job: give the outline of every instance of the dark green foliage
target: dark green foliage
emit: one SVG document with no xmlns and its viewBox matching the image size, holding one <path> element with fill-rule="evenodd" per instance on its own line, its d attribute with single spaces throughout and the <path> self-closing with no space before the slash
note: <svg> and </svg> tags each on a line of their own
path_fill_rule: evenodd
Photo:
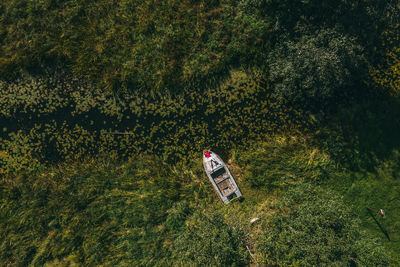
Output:
<svg viewBox="0 0 400 267">
<path fill-rule="evenodd" d="M 343 108 L 335 117 L 328 127 L 318 132 L 314 141 L 336 161 L 350 169 L 360 171 L 374 171 L 375 166 L 386 160 L 391 158 L 393 152 L 400 150 L 400 140 L 397 135 L 400 131 L 400 103 L 399 98 L 387 97 L 379 97 L 373 101 L 369 101 L 354 107 Z"/>
<path fill-rule="evenodd" d="M 237 68 L 261 73 L 264 79 L 271 63 L 268 58 L 272 51 L 280 51 L 283 39 L 288 44 L 295 46 L 303 44 L 302 36 L 306 34 L 312 39 L 317 37 L 321 29 L 333 30 L 348 40 L 353 40 L 365 47 L 367 58 L 371 59 L 370 54 L 377 45 L 379 35 L 393 18 L 385 15 L 393 4 L 389 2 L 364 0 L 355 2 L 341 0 L 307 1 L 292 0 L 232 1 L 192 1 L 188 0 L 150 1 L 127 0 L 115 2 L 103 0 L 94 2 L 70 0 L 61 2 L 53 1 L 41 1 L 5 0 L 0 5 L 0 78 L 7 79 L 26 70 L 37 72 L 53 72 L 52 67 L 57 66 L 72 71 L 76 76 L 88 78 L 104 88 L 120 91 L 126 89 L 133 91 L 154 92 L 193 90 L 217 84 L 226 79 L 231 69 Z M 347 54 L 346 63 L 340 62 L 338 66 L 356 61 Z M 322 64 L 313 65 L 318 60 L 310 60 L 310 67 L 316 68 Z M 305 53 L 299 62 L 307 61 L 310 55 Z M 320 51 L 317 56 L 326 56 Z M 340 54 L 336 60 L 343 60 Z M 332 76 L 342 74 L 341 70 Z M 284 62 L 281 69 L 288 65 Z M 360 82 L 354 77 L 353 82 Z M 356 64 L 352 68 L 359 69 Z"/>
<path fill-rule="evenodd" d="M 305 124 L 297 112 L 290 108 L 274 103 L 266 87 L 241 73 L 233 73 L 232 79 L 222 87 L 208 90 L 202 93 L 190 92 L 176 96 L 158 94 L 154 96 L 134 94 L 134 95 L 123 94 L 116 100 L 111 93 L 85 86 L 80 82 L 67 77 L 57 77 L 48 80 L 38 79 L 28 79 L 13 83 L 1 82 L 0 95 L 0 118 L 4 131 L 0 132 L 2 156 L 2 173 L 8 173 L 24 169 L 34 170 L 38 165 L 105 154 L 117 158 L 128 158 L 142 153 L 157 154 L 171 160 L 182 159 L 189 155 L 199 153 L 204 147 L 225 148 L 239 145 L 266 133 L 300 126 Z M 113 135 L 106 132 L 127 132 L 131 135 Z"/>
<path fill-rule="evenodd" d="M 298 104 L 305 106 L 323 107 L 325 103 L 333 103 L 329 99 L 333 97 L 340 97 L 340 101 L 348 99 L 353 87 L 364 78 L 362 75 L 366 76 L 365 61 L 362 55 L 362 47 L 357 44 L 355 39 L 331 30 L 322 29 L 317 33 L 310 35 L 303 35 L 298 42 L 288 41 L 271 52 L 269 60 L 270 64 L 269 66 L 268 79 L 273 86 L 274 93 L 281 101 Z"/>
<path fill-rule="evenodd" d="M 303 184 L 288 191 L 280 204 L 281 214 L 277 215 L 271 219 L 266 228 L 262 239 L 258 242 L 257 247 L 264 255 L 265 263 L 269 265 L 280 265 L 319 266 L 323 265 L 346 266 L 353 264 L 360 266 L 386 266 L 390 263 L 390 259 L 379 242 L 360 231 L 360 221 L 352 214 L 350 209 L 336 193 L 307 184 Z"/>
<path fill-rule="evenodd" d="M 175 240 L 173 247 L 173 252 L 172 256 L 179 265 L 200 266 L 244 266 L 248 263 L 247 252 L 243 244 L 244 233 L 237 229 L 233 228 L 225 223 L 222 216 L 215 212 L 196 212 L 186 223 L 184 233 Z"/>
</svg>

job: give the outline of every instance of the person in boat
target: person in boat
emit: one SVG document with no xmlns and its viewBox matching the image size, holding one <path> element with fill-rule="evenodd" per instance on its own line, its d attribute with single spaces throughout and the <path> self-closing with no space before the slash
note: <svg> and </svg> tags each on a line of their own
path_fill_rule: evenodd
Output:
<svg viewBox="0 0 400 267">
<path fill-rule="evenodd" d="M 211 155 L 213 153 L 209 150 L 207 149 L 203 151 L 204 154 L 207 160 L 207 162 L 210 162 L 211 169 L 215 168 L 213 167 L 213 163 L 215 167 L 216 166 L 219 164 L 216 160 L 213 159 Z"/>
</svg>

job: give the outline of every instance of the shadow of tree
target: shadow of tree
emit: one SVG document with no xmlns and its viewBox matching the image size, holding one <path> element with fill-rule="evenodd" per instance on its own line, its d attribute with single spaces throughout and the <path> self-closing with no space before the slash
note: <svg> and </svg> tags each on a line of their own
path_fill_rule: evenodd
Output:
<svg viewBox="0 0 400 267">
<path fill-rule="evenodd" d="M 376 218 L 374 214 L 371 212 L 373 211 L 367 210 L 369 215 L 371 216 L 381 231 L 386 237 L 389 240 L 387 241 L 391 241 L 389 234 L 383 227 Z"/>
<path fill-rule="evenodd" d="M 374 171 L 378 163 L 392 156 L 394 151 L 400 151 L 400 99 L 395 97 L 382 97 L 382 98 L 366 102 L 353 107 L 343 109 L 329 122 L 329 126 L 323 130 L 317 131 L 314 140 L 317 144 L 330 154 L 332 158 L 346 167 L 352 170 L 365 171 Z"/>
<path fill-rule="evenodd" d="M 383 232 L 382 241 L 389 250 L 396 267 L 400 262 L 398 254 L 399 248 L 399 211 L 398 183 L 400 176 L 400 98 L 396 97 L 382 96 L 361 103 L 355 106 L 344 108 L 334 116 L 324 128 L 315 130 L 312 141 L 314 145 L 326 152 L 340 167 L 340 177 L 326 180 L 328 187 L 333 188 L 342 194 L 348 204 L 352 206 L 355 213 L 359 215 L 364 228 L 374 236 L 379 237 Z M 382 207 L 387 215 L 386 220 L 381 220 L 369 211 L 365 213 L 365 206 Z"/>
</svg>

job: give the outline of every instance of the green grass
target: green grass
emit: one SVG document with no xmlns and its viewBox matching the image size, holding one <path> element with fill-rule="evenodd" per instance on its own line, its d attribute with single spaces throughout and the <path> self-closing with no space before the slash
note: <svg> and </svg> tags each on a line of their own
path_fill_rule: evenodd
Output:
<svg viewBox="0 0 400 267">
<path fill-rule="evenodd" d="M 292 190 L 303 184 L 310 184 L 339 196 L 341 210 L 359 222 L 354 224 L 355 230 L 366 244 L 374 244 L 388 252 L 392 267 L 400 263 L 399 211 L 400 205 L 399 190 L 400 150 L 394 133 L 398 128 L 396 101 L 383 105 L 391 111 L 392 118 L 378 105 L 366 105 L 362 108 L 350 110 L 337 117 L 331 127 L 322 128 L 312 134 L 290 133 L 271 136 L 244 148 L 238 148 L 222 154 L 237 181 L 244 196 L 244 200 L 225 205 L 219 200 L 203 171 L 201 161 L 197 158 L 183 160 L 174 165 L 169 165 L 159 158 L 141 157 L 124 162 L 107 163 L 107 159 L 87 160 L 82 163 L 64 163 L 57 167 L 45 168 L 35 173 L 18 173 L 1 180 L 0 195 L 0 227 L 5 230 L 0 233 L 0 259 L 6 266 L 45 265 L 67 266 L 72 265 L 169 265 L 181 262 L 190 248 L 196 248 L 193 253 L 216 253 L 210 259 L 192 257 L 191 264 L 229 264 L 229 253 L 234 253 L 235 261 L 240 265 L 254 260 L 268 262 L 261 247 L 263 237 L 271 222 L 287 214 L 296 214 L 296 206 L 282 207 L 282 200 Z M 367 207 L 385 210 L 386 218 L 368 212 Z M 213 248 L 203 245 L 212 237 L 217 245 Z M 229 246 L 222 255 L 215 252 L 215 248 L 222 248 L 224 244 Z M 223 231 L 220 239 L 212 222 L 217 223 Z M 250 218 L 259 217 L 260 222 L 250 226 Z M 368 116 L 360 121 L 360 113 L 369 109 Z M 192 243 L 182 242 L 184 236 Z M 252 257 L 248 253 L 245 244 L 249 247 Z M 225 237 L 231 241 L 224 243 Z M 201 232 L 215 233 L 208 235 Z M 209 223 L 202 221 L 208 218 Z"/>
<path fill-rule="evenodd" d="M 400 264 L 400 234 L 398 230 L 400 226 L 400 201 L 399 192 L 400 156 L 399 149 L 395 146 L 380 157 L 373 157 L 376 152 L 368 150 L 364 145 L 363 149 L 365 154 L 361 153 L 355 159 L 356 164 L 362 167 L 354 169 L 353 168 L 347 169 L 335 179 L 332 179 L 326 182 L 325 186 L 334 189 L 344 196 L 347 203 L 353 207 L 354 212 L 361 218 L 363 227 L 367 231 L 380 239 L 391 252 L 393 258 L 396 259 L 396 264 Z M 386 218 L 372 212 L 368 211 L 367 207 L 377 210 L 381 209 L 385 210 Z M 381 142 L 371 139 L 366 146 L 370 147 L 373 143 L 377 147 L 382 146 Z M 391 141 L 390 140 L 381 139 L 387 142 Z"/>
<path fill-rule="evenodd" d="M 251 189 L 249 197 L 253 209 L 257 211 L 257 205 L 262 206 L 262 200 L 257 198 L 258 194 L 265 196 L 275 196 L 273 203 L 282 196 L 287 189 L 302 183 L 311 183 L 336 192 L 343 196 L 346 204 L 361 221 L 361 230 L 376 238 L 384 245 L 391 255 L 393 266 L 400 264 L 400 237 L 398 232 L 400 219 L 400 199 L 399 194 L 400 156 L 397 135 L 399 127 L 397 102 L 386 103 L 380 105 L 374 104 L 365 106 L 356 110 L 349 110 L 354 114 L 337 118 L 341 123 L 337 121 L 334 128 L 321 129 L 318 134 L 272 137 L 255 144 L 253 148 L 233 153 L 233 157 L 242 168 L 245 173 L 245 185 Z M 385 219 L 376 214 L 368 212 L 366 206 L 376 210 L 383 209 L 387 215 Z M 369 110 L 368 118 L 359 119 L 364 110 Z M 266 215 L 274 212 L 270 209 L 265 209 Z M 356 122 L 348 118 L 353 118 Z"/>
<path fill-rule="evenodd" d="M 399 153 L 394 153 L 392 159 L 382 162 L 376 173 L 352 171 L 337 164 L 327 152 L 312 145 L 310 137 L 299 136 L 279 136 L 268 138 L 245 151 L 237 149 L 225 157 L 244 195 L 244 201 L 235 201 L 229 205 L 224 205 L 215 194 L 202 169 L 199 159 L 185 161 L 173 166 L 162 163 L 161 159 L 147 158 L 137 159 L 122 163 L 107 163 L 103 161 L 89 161 L 70 165 L 64 164 L 57 168 L 47 168 L 35 174 L 20 174 L 10 179 L 2 181 L 1 194 L 1 220 L 2 224 L 1 261 L 10 266 L 32 264 L 36 266 L 46 264 L 64 266 L 69 264 L 88 265 L 131 265 L 166 265 L 183 260 L 185 242 L 175 241 L 186 235 L 194 247 L 203 245 L 196 243 L 211 238 L 189 230 L 192 224 L 198 224 L 198 231 L 216 231 L 212 226 L 200 220 L 205 216 L 219 222 L 227 237 L 232 238 L 232 251 L 236 251 L 237 239 L 248 245 L 256 259 L 261 260 L 262 256 L 256 246 L 265 231 L 258 223 L 250 227 L 250 218 L 259 217 L 263 223 L 267 223 L 282 212 L 278 207 L 281 199 L 289 189 L 305 183 L 325 187 L 344 195 L 345 204 L 361 222 L 362 228 L 356 231 L 365 231 L 367 236 L 377 238 L 390 253 L 394 266 L 398 261 L 399 237 L 397 231 L 399 218 L 395 208 L 399 206 L 397 176 Z M 385 220 L 374 216 L 391 238 L 390 242 L 366 210 L 366 206 L 373 208 L 384 208 L 387 215 Z M 251 260 L 244 250 L 235 256 L 238 263 Z M 227 254 L 217 254 L 215 264 L 227 263 Z M 192 263 L 205 263 L 194 258 Z M 255 182 L 259 178 L 264 184 Z M 224 242 L 217 238 L 214 242 Z"/>
<path fill-rule="evenodd" d="M 330 141 L 323 145 L 329 156 L 345 168 L 339 174 L 337 178 L 326 181 L 325 186 L 334 189 L 343 195 L 347 203 L 353 207 L 354 212 L 361 218 L 363 229 L 380 239 L 383 244 L 388 248 L 395 260 L 393 265 L 400 265 L 400 235 L 399 231 L 400 213 L 399 181 L 400 173 L 400 141 L 399 137 L 400 129 L 400 106 L 399 99 L 391 98 L 389 99 L 381 99 L 342 111 L 334 120 L 331 127 L 327 131 L 328 137 L 322 138 Z M 366 207 L 376 210 L 383 209 L 386 214 L 385 220 L 379 215 L 368 211 Z"/>
<path fill-rule="evenodd" d="M 400 218 L 399 214 L 400 206 L 398 172 L 393 172 L 392 167 L 385 165 L 389 162 L 399 168 L 399 160 L 398 156 L 383 163 L 384 167 L 380 167 L 376 173 L 354 173 L 353 176 L 354 179 L 347 188 L 340 190 L 345 197 L 346 201 L 354 207 L 354 212 L 361 217 L 363 228 L 379 238 L 384 245 L 389 248 L 398 265 L 400 262 L 400 234 L 398 230 L 400 226 Z M 372 212 L 368 212 L 366 206 L 375 210 L 384 209 L 386 218 Z M 333 183 L 331 187 L 337 187 L 337 183 Z"/>
<path fill-rule="evenodd" d="M 176 202 L 184 198 L 202 197 L 207 192 L 188 178 L 190 174 L 182 172 L 176 173 L 167 166 L 154 159 L 144 158 L 122 164 L 94 161 L 64 165 L 58 168 L 50 168 L 36 174 L 21 174 L 10 180 L 1 180 L 1 202 L 0 223 L 3 230 L 1 234 L 0 253 L 1 262 L 7 266 L 24 266 L 30 263 L 34 266 L 41 266 L 45 263 L 64 266 L 76 263 L 86 266 L 95 265 L 144 265 L 163 261 L 169 251 L 162 246 L 166 235 L 161 229 L 168 210 Z"/>
</svg>

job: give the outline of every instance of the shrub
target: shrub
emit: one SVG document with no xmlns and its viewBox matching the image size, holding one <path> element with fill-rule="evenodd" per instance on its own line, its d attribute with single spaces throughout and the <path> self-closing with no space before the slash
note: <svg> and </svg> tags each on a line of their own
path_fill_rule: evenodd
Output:
<svg viewBox="0 0 400 267">
<path fill-rule="evenodd" d="M 355 39 L 331 30 L 323 29 L 312 35 L 303 35 L 298 42 L 288 41 L 271 52 L 269 62 L 268 80 L 272 83 L 274 94 L 279 100 L 307 107 L 322 107 L 327 103 L 331 103 L 330 99 L 335 96 L 340 95 L 347 90 L 351 90 L 363 80 L 365 73 L 365 61 L 362 54 L 362 47 L 357 44 Z"/>
</svg>

